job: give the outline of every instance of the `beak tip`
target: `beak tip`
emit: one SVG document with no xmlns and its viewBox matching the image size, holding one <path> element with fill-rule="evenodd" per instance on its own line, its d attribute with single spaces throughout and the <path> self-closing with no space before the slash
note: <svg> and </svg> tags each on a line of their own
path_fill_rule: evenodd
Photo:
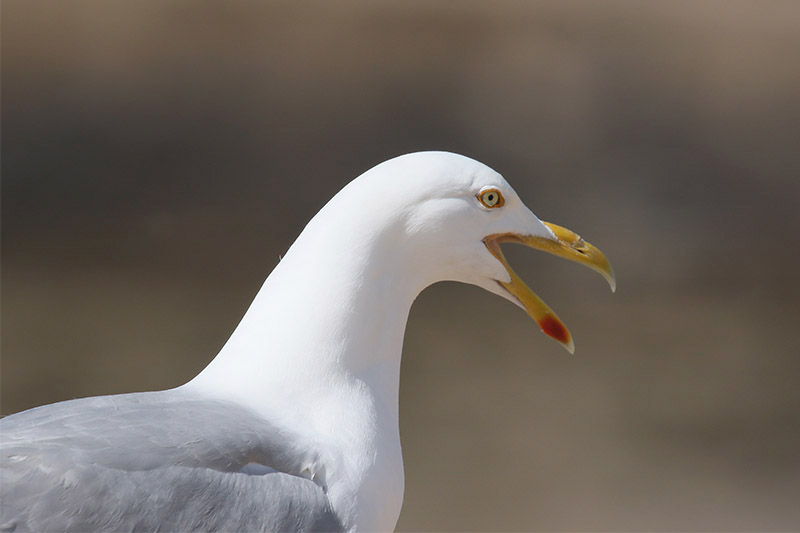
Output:
<svg viewBox="0 0 800 533">
<path fill-rule="evenodd" d="M 616 287 L 617 287 L 615 274 L 613 270 L 609 264 L 608 266 L 608 270 L 601 272 L 607 281 L 611 289 L 612 293 L 616 293 Z"/>
<path fill-rule="evenodd" d="M 569 342 L 565 343 L 562 344 L 567 351 L 571 354 L 574 354 L 575 350 L 574 343 L 571 337 L 570 336 Z"/>
</svg>

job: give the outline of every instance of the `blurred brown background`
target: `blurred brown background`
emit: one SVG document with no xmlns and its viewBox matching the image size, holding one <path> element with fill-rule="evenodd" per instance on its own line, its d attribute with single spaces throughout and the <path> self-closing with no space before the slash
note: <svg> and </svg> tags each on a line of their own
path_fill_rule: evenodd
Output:
<svg viewBox="0 0 800 533">
<path fill-rule="evenodd" d="M 309 218 L 346 182 L 383 159 L 414 150 L 441 149 L 467 154 L 501 171 L 540 218 L 567 225 L 604 250 L 615 266 L 620 290 L 612 296 L 600 277 L 573 264 L 525 250 L 508 250 L 516 269 L 560 314 L 576 337 L 577 351 L 571 358 L 511 304 L 471 286 L 440 284 L 422 293 L 410 316 L 403 365 L 401 420 L 406 469 L 406 493 L 401 530 L 800 530 L 800 390 L 798 244 L 800 225 L 800 2 L 435 2 L 77 1 L 2 0 L 2 413 L 68 398 L 176 386 L 197 373 L 219 350 L 263 280 Z"/>
</svg>

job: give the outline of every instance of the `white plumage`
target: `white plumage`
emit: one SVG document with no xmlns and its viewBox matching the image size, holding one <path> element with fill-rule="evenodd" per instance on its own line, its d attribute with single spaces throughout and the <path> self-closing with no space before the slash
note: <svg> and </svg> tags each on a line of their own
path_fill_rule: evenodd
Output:
<svg viewBox="0 0 800 533">
<path fill-rule="evenodd" d="M 159 517 L 143 524 L 174 529 L 251 529 L 254 513 L 272 514 L 254 522 L 264 529 L 324 528 L 377 531 L 393 530 L 400 512 L 403 496 L 403 467 L 398 424 L 398 396 L 401 352 L 407 317 L 414 299 L 426 287 L 438 281 L 453 280 L 478 285 L 525 308 L 550 335 L 571 347 L 569 334 L 557 318 L 514 274 L 499 251 L 498 242 L 520 242 L 582 262 L 614 280 L 607 262 L 598 251 L 567 230 L 539 221 L 498 172 L 469 158 L 441 151 L 400 156 L 373 168 L 346 186 L 313 218 L 266 281 L 226 345 L 205 370 L 187 384 L 171 391 L 115 397 L 116 415 L 110 416 L 111 402 L 103 398 L 62 403 L 14 415 L 3 421 L 3 524 L 23 529 L 110 528 L 123 531 L 137 527 L 134 516 Z M 36 511 L 35 497 L 70 502 L 67 492 L 85 490 L 92 498 L 103 493 L 80 474 L 91 464 L 106 464 L 107 484 L 128 488 L 102 505 L 107 513 L 127 508 L 99 524 L 97 516 L 80 518 L 80 511 L 53 505 Z M 163 505 L 185 500 L 185 490 L 218 495 L 205 523 L 191 512 L 184 521 L 164 514 Z M 111 459 L 105 451 L 92 450 L 90 434 L 121 448 L 116 453 L 147 456 L 147 470 L 135 460 Z M 227 475 L 239 491 L 234 496 L 219 488 Z M 145 492 L 164 496 L 142 500 L 136 497 L 137 482 Z M 61 482 L 69 471 L 75 480 L 70 489 Z M 259 507 L 264 500 L 273 502 L 272 507 Z M 194 481 L 183 479 L 190 468 Z M 77 412 L 97 412 L 87 418 Z"/>
</svg>

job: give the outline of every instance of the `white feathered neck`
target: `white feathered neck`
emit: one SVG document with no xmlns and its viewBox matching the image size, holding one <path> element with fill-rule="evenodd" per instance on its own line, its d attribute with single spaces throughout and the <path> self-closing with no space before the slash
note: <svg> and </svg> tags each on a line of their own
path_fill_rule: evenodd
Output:
<svg viewBox="0 0 800 533">
<path fill-rule="evenodd" d="M 304 436 L 318 463 L 310 467 L 316 477 L 326 485 L 335 510 L 349 526 L 365 530 L 391 530 L 395 526 L 402 502 L 403 474 L 398 422 L 398 389 L 403 336 L 410 307 L 421 290 L 437 280 L 436 272 L 417 251 L 408 246 L 407 232 L 421 229 L 409 227 L 409 211 L 417 200 L 417 187 L 408 180 L 421 179 L 419 187 L 431 187 L 413 167 L 419 161 L 409 161 L 410 167 L 396 162 L 387 169 L 383 163 L 350 183 L 314 217 L 266 281 L 223 350 L 201 374 L 187 386 L 242 403 L 268 419 Z M 447 153 L 444 164 L 456 167 L 477 164 L 469 159 Z M 437 164 L 437 158 L 425 162 L 428 168 Z"/>
</svg>

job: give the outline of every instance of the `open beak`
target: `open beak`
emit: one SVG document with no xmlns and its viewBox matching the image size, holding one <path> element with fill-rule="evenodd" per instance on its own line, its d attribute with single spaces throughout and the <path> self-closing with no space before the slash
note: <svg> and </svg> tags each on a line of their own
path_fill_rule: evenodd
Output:
<svg viewBox="0 0 800 533">
<path fill-rule="evenodd" d="M 607 280 L 613 292 L 616 287 L 615 277 L 609 262 L 599 249 L 585 241 L 578 235 L 570 230 L 554 224 L 543 222 L 553 233 L 556 239 L 546 237 L 528 236 L 511 233 L 490 235 L 484 239 L 484 243 L 492 254 L 503 264 L 511 278 L 510 282 L 497 282 L 509 292 L 538 324 L 544 333 L 561 343 L 570 353 L 574 353 L 574 344 L 571 336 L 565 325 L 557 316 L 519 277 L 509 265 L 500 248 L 500 243 L 511 243 L 522 244 L 537 249 L 580 263 L 598 272 Z"/>
</svg>

